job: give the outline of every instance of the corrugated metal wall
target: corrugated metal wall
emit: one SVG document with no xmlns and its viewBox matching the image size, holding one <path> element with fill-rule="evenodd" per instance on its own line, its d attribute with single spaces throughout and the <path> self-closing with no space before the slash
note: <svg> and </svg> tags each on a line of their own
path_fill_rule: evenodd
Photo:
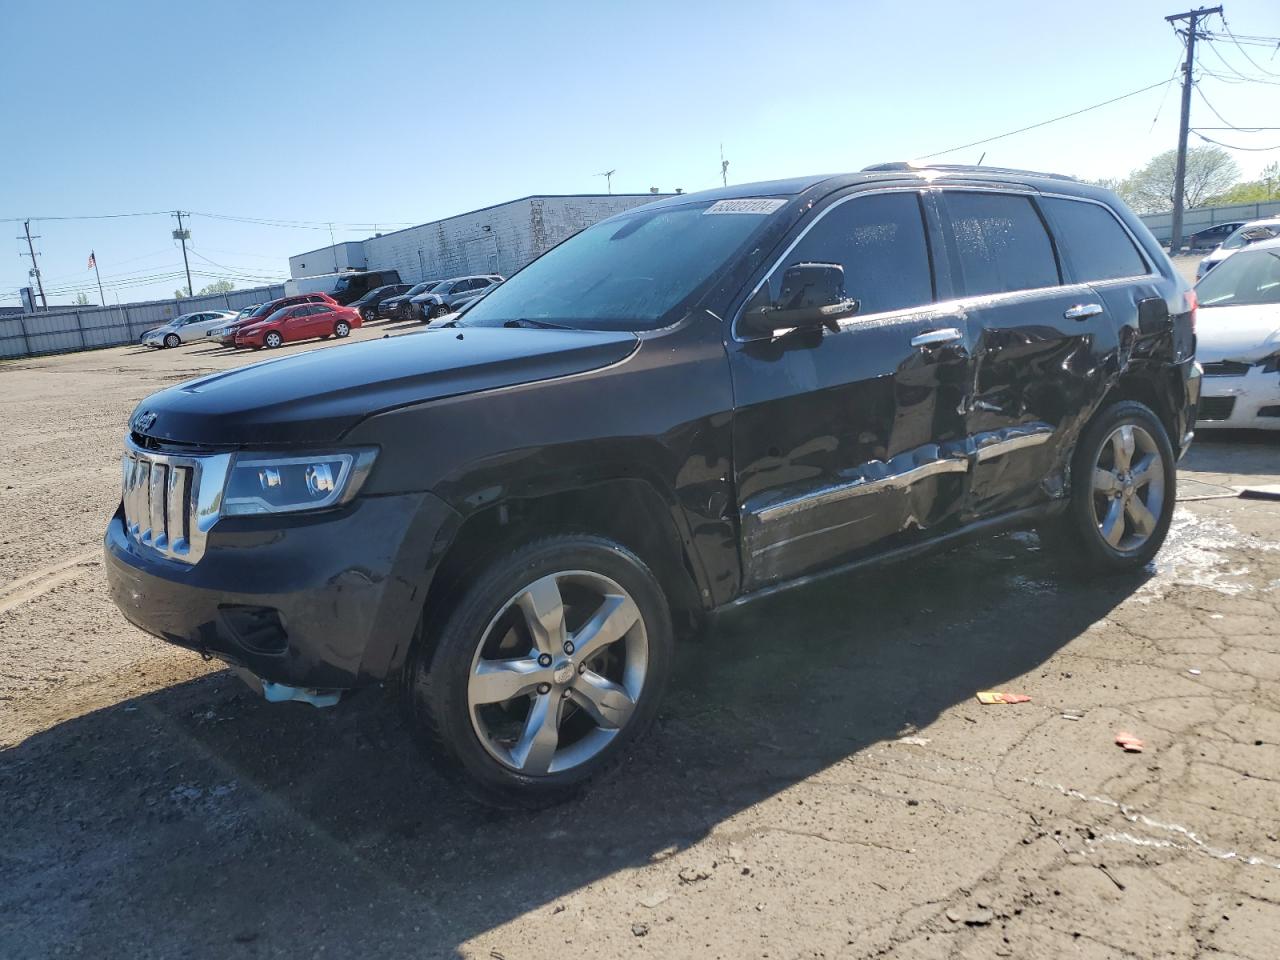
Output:
<svg viewBox="0 0 1280 960">
<path fill-rule="evenodd" d="M 472 274 L 497 273 L 507 277 L 556 244 L 585 227 L 620 212 L 653 201 L 661 196 L 647 195 L 613 195 L 551 196 L 527 198 L 363 240 L 364 258 L 369 269 L 397 269 L 404 283 Z M 333 254 L 330 248 L 290 257 L 291 276 L 296 277 L 331 272 Z M 352 256 L 345 249 L 340 255 Z"/>
<path fill-rule="evenodd" d="M 285 295 L 283 285 L 274 285 L 209 296 L 111 306 L 66 308 L 11 317 L 0 317 L 0 359 L 85 350 L 137 342 L 143 333 L 179 315 L 206 310 L 236 310 Z"/>
</svg>

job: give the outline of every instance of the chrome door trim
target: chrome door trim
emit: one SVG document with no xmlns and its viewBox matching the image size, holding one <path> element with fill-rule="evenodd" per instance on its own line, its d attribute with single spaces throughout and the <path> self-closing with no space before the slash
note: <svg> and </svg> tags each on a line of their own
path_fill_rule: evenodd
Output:
<svg viewBox="0 0 1280 960">
<path fill-rule="evenodd" d="M 855 497 L 891 489 L 902 489 L 929 477 L 951 473 L 965 473 L 969 468 L 968 459 L 948 456 L 895 474 L 876 478 L 859 478 L 843 483 L 832 485 L 767 506 L 754 512 L 754 518 L 762 524 L 778 520 L 802 511 Z M 884 466 L 883 462 L 875 461 L 870 466 L 879 465 Z"/>
<path fill-rule="evenodd" d="M 981 434 L 974 437 L 977 462 L 984 462 L 1009 453 L 1043 444 L 1050 440 L 1054 432 L 1053 426 L 1043 423 L 1034 423 Z"/>
</svg>

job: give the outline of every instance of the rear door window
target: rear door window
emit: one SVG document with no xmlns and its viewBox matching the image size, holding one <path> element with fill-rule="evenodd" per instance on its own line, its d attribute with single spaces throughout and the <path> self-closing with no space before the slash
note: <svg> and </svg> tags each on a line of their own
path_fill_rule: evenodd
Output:
<svg viewBox="0 0 1280 960">
<path fill-rule="evenodd" d="M 803 262 L 839 263 L 844 269 L 845 295 L 859 301 L 859 316 L 925 305 L 934 301 L 934 289 L 923 214 L 917 192 L 904 191 L 856 196 L 833 208 L 805 234 L 769 277 L 771 300 L 778 301 L 786 267 Z"/>
<path fill-rule="evenodd" d="M 1030 198 L 1019 195 L 956 190 L 943 193 L 956 249 L 959 280 L 966 295 L 974 296 L 1052 287 L 1060 283 L 1057 261 L 1048 233 Z"/>
<path fill-rule="evenodd" d="M 1051 223 L 1073 279 L 1079 283 L 1142 276 L 1150 272 L 1147 263 L 1128 234 L 1110 210 L 1097 203 L 1063 198 L 1048 197 L 1040 199 L 1041 205 Z"/>
</svg>

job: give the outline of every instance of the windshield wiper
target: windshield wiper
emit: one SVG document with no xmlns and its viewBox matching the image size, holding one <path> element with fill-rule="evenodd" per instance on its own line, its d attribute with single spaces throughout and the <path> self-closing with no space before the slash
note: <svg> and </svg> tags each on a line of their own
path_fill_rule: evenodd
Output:
<svg viewBox="0 0 1280 960">
<path fill-rule="evenodd" d="M 571 327 L 542 320 L 525 318 L 518 318 L 503 322 L 503 328 L 524 328 L 547 329 L 575 329 Z"/>
</svg>

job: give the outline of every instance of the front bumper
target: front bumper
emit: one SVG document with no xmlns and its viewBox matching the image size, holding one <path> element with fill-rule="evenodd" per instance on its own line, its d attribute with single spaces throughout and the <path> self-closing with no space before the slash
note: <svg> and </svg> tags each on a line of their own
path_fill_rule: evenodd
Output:
<svg viewBox="0 0 1280 960">
<path fill-rule="evenodd" d="M 382 680 L 403 661 L 416 626 L 435 564 L 456 528 L 457 515 L 441 501 L 426 493 L 359 498 L 341 509 L 308 515 L 222 518 L 210 531 L 204 555 L 196 565 L 169 560 L 126 536 L 121 509 L 111 519 L 103 542 L 110 595 L 125 617 L 141 629 L 170 642 L 225 661 L 273 683 L 323 690 L 348 689 Z"/>
<path fill-rule="evenodd" d="M 1260 364 L 1251 367 L 1245 374 L 1237 376 L 1209 376 L 1203 380 L 1203 392 L 1197 424 L 1201 428 L 1248 429 L 1280 430 L 1280 372 L 1265 372 Z"/>
</svg>

